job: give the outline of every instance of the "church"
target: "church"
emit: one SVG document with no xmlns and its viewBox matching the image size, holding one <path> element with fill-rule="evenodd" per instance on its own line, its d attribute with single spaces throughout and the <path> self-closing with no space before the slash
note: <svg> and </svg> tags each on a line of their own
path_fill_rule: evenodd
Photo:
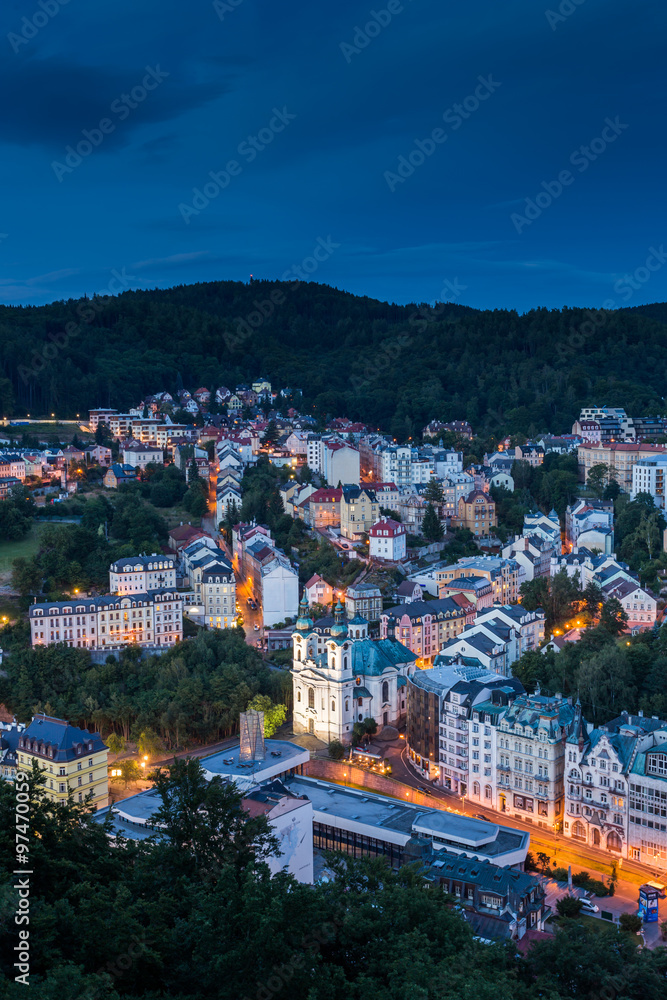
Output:
<svg viewBox="0 0 667 1000">
<path fill-rule="evenodd" d="M 333 625 L 326 631 L 317 627 L 309 615 L 307 601 L 304 596 L 293 636 L 293 727 L 295 733 L 311 733 L 327 743 L 335 739 L 350 744 L 354 723 L 373 717 L 379 729 L 386 725 L 397 726 L 406 715 L 407 677 L 414 672 L 416 656 L 395 639 L 388 638 L 374 641 L 368 638 L 368 621 L 359 615 L 346 621 L 344 607 L 338 602 L 335 608 Z"/>
</svg>

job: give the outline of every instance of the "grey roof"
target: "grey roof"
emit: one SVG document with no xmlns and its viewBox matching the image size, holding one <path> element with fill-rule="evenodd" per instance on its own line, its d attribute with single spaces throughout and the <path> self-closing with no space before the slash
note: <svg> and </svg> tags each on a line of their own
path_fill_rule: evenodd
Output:
<svg viewBox="0 0 667 1000">
<path fill-rule="evenodd" d="M 74 726 L 63 720 L 43 715 L 36 715 L 31 722 L 19 736 L 19 744 L 29 752 L 44 756 L 55 761 L 69 761 L 90 752 L 95 753 L 107 749 L 98 732 L 92 733 Z M 77 754 L 77 747 L 84 748 Z M 52 755 L 47 754 L 49 749 L 53 750 Z"/>
<path fill-rule="evenodd" d="M 133 570 L 137 565 L 144 570 L 158 561 L 169 563 L 169 566 L 162 568 L 173 568 L 175 565 L 175 559 L 172 555 L 156 554 L 149 555 L 141 555 L 130 558 L 121 558 L 112 563 L 110 569 L 117 571 L 128 571 Z"/>
<path fill-rule="evenodd" d="M 540 880 L 534 875 L 514 869 L 501 867 L 486 860 L 482 860 L 474 856 L 459 855 L 446 851 L 439 851 L 436 859 L 430 867 L 429 872 L 439 877 L 465 881 L 476 885 L 481 889 L 487 889 L 504 896 L 510 891 L 522 894 L 541 888 Z"/>
<path fill-rule="evenodd" d="M 420 620 L 426 615 L 438 617 L 443 617 L 448 613 L 447 617 L 458 617 L 465 616 L 466 612 L 451 596 L 431 601 L 415 601 L 393 607 L 383 612 L 383 617 L 395 619 L 406 615 L 412 620 Z"/>
</svg>

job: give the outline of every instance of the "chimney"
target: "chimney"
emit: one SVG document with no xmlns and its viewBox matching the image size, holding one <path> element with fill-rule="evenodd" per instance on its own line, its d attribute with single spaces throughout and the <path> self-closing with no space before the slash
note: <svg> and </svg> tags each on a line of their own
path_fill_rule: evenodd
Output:
<svg viewBox="0 0 667 1000">
<path fill-rule="evenodd" d="M 638 713 L 639 717 L 643 718 L 643 710 L 640 709 Z"/>
</svg>

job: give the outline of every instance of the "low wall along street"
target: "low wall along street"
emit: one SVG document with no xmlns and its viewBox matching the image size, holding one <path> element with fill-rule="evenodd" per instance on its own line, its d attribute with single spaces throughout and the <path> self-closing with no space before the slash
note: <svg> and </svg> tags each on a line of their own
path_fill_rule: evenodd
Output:
<svg viewBox="0 0 667 1000">
<path fill-rule="evenodd" d="M 373 773 L 363 768 L 343 762 L 318 758 L 314 758 L 304 765 L 303 773 L 311 777 L 319 778 L 343 785 L 359 786 L 370 791 L 433 809 L 447 809 L 446 803 L 440 799 L 422 792 L 392 778 Z"/>
</svg>

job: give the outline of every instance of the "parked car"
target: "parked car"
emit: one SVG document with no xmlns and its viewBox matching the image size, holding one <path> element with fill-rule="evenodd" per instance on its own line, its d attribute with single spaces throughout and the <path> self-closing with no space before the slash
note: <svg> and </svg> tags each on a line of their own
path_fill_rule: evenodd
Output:
<svg viewBox="0 0 667 1000">
<path fill-rule="evenodd" d="M 582 909 L 583 912 L 595 913 L 599 913 L 599 907 L 586 897 L 581 897 Z"/>
<path fill-rule="evenodd" d="M 253 627 L 255 632 L 260 630 L 260 627 L 256 622 Z"/>
</svg>

